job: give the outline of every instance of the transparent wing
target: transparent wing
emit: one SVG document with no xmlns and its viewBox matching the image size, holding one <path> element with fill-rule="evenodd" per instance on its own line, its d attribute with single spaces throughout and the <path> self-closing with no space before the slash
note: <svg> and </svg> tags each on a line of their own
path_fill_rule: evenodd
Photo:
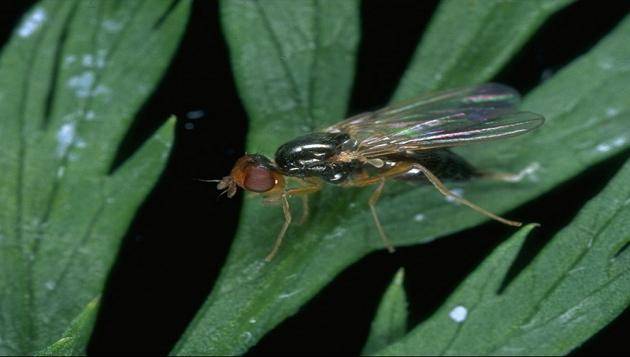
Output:
<svg viewBox="0 0 630 357">
<path fill-rule="evenodd" d="M 329 132 L 346 132 L 358 141 L 358 150 L 364 157 L 373 157 L 395 153 L 424 150 L 443 147 L 451 147 L 470 143 L 519 135 L 540 126 L 544 121 L 542 116 L 529 112 L 516 112 L 514 108 L 519 102 L 520 98 L 516 90 L 503 85 L 490 83 L 476 86 L 460 88 L 426 95 L 372 112 L 365 113 L 352 117 L 326 129 Z"/>
</svg>

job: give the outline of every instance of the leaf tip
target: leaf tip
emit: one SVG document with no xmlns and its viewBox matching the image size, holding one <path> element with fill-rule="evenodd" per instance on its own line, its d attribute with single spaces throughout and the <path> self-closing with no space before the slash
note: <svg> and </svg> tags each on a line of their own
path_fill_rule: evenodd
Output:
<svg viewBox="0 0 630 357">
<path fill-rule="evenodd" d="M 403 267 L 399 268 L 394 277 L 393 282 L 396 285 L 402 285 L 404 281 L 404 280 L 405 271 Z"/>
</svg>

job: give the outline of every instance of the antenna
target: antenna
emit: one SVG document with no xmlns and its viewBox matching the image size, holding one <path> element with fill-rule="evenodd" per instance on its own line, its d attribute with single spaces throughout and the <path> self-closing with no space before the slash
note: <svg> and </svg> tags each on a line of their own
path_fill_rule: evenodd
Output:
<svg viewBox="0 0 630 357">
<path fill-rule="evenodd" d="M 203 182 L 221 182 L 222 180 L 215 179 L 209 180 L 211 179 L 202 179 L 196 178 L 195 180 Z"/>
</svg>

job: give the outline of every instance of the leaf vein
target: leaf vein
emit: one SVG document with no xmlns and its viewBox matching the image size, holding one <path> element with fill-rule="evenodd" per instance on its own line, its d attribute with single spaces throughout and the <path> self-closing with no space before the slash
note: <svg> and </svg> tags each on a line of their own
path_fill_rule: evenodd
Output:
<svg viewBox="0 0 630 357">
<path fill-rule="evenodd" d="M 279 39 L 272 26 L 268 16 L 259 1 L 254 1 L 256 8 L 261 17 L 263 24 L 270 36 L 269 37 L 272 44 L 277 53 L 280 64 L 285 74 L 294 97 L 295 102 L 299 104 L 306 112 L 309 128 L 314 128 L 314 121 L 310 112 L 310 108 L 304 106 L 308 105 L 303 100 L 300 94 L 296 80 L 285 58 L 285 54 L 282 49 Z"/>
</svg>

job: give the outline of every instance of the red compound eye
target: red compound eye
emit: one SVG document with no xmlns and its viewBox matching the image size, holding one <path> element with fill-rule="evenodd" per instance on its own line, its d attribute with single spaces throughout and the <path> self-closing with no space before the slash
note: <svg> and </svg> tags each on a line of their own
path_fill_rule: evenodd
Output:
<svg viewBox="0 0 630 357">
<path fill-rule="evenodd" d="M 244 183 L 245 189 L 255 192 L 265 192 L 270 190 L 276 185 L 276 181 L 269 169 L 261 166 L 253 166 L 248 168 Z"/>
</svg>

